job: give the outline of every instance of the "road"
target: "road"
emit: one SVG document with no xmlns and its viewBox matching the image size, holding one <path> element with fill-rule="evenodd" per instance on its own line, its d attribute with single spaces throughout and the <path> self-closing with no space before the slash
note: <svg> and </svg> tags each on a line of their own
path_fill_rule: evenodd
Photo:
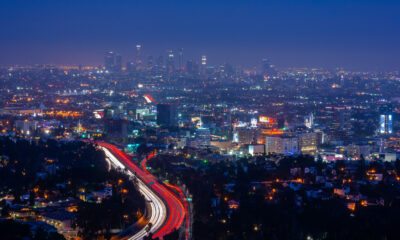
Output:
<svg viewBox="0 0 400 240">
<path fill-rule="evenodd" d="M 187 200 L 185 195 L 181 188 L 178 187 L 170 184 L 169 183 L 165 183 L 166 186 L 176 191 L 179 195 L 181 202 L 183 202 L 186 217 L 185 228 L 185 240 L 187 240 L 191 239 L 190 234 L 191 234 L 190 229 L 190 224 L 189 210 Z M 143 161 L 142 162 L 142 168 L 147 174 L 151 174 L 150 173 L 147 169 L 147 161 L 153 156 L 149 156 L 148 158 Z"/>
<path fill-rule="evenodd" d="M 153 238 L 161 238 L 166 235 L 179 228 L 183 223 L 185 216 L 185 208 L 180 200 L 176 195 L 163 185 L 159 183 L 155 177 L 139 168 L 139 167 L 132 163 L 129 157 L 115 146 L 114 145 L 102 142 L 96 142 L 102 148 L 111 164 L 119 168 L 129 170 L 128 173 L 137 177 L 139 181 L 138 185 L 139 190 L 150 204 L 151 210 L 151 216 L 149 222 L 151 225 L 150 230 L 153 234 Z M 144 228 L 128 239 L 133 240 L 138 240 L 147 235 L 146 226 Z"/>
</svg>

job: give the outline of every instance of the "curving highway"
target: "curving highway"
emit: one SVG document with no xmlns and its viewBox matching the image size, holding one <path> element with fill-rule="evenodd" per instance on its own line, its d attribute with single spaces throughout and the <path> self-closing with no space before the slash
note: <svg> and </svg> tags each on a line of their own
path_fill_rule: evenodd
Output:
<svg viewBox="0 0 400 240">
<path fill-rule="evenodd" d="M 185 194 L 183 193 L 182 189 L 176 186 L 172 185 L 168 183 L 165 183 L 166 186 L 174 190 L 179 193 L 179 195 L 181 202 L 183 202 L 186 216 L 185 229 L 185 240 L 189 240 L 190 238 L 190 220 L 188 206 Z M 151 155 L 143 161 L 142 162 L 142 168 L 147 174 L 151 174 L 150 173 L 147 169 L 146 165 L 148 160 L 153 156 Z"/>
<path fill-rule="evenodd" d="M 153 238 L 162 238 L 166 235 L 179 228 L 184 221 L 186 210 L 181 201 L 176 195 L 163 185 L 158 182 L 156 178 L 147 172 L 144 171 L 130 161 L 129 157 L 115 146 L 114 145 L 102 142 L 97 142 L 97 143 L 105 153 L 108 161 L 115 167 L 129 170 L 128 174 L 137 177 L 139 190 L 144 196 L 150 205 L 151 210 L 151 214 L 149 222 L 150 229 L 149 232 L 153 233 Z M 146 226 L 134 235 L 129 238 L 131 240 L 140 240 L 148 234 Z"/>
</svg>

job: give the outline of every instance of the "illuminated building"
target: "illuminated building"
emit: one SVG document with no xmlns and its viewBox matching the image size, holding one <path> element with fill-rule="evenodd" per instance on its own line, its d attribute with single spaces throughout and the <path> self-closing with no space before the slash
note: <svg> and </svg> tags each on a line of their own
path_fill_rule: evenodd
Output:
<svg viewBox="0 0 400 240">
<path fill-rule="evenodd" d="M 362 154 L 364 158 L 366 158 L 370 155 L 371 151 L 371 147 L 368 145 L 363 145 L 351 144 L 346 147 L 346 151 L 347 155 L 352 157 L 357 160 L 359 159 Z"/>
<path fill-rule="evenodd" d="M 233 138 L 232 142 L 235 143 L 239 143 L 239 134 L 237 131 L 233 133 Z"/>
<path fill-rule="evenodd" d="M 201 63 L 203 66 L 207 65 L 207 58 L 204 54 L 201 59 Z"/>
<path fill-rule="evenodd" d="M 229 151 L 227 150 L 231 149 L 232 145 L 232 141 L 224 140 L 213 140 L 215 141 L 211 141 L 210 144 L 212 146 L 214 146 L 218 148 L 222 151 Z"/>
<path fill-rule="evenodd" d="M 257 155 L 261 155 L 265 153 L 265 145 L 261 144 L 248 144 L 250 145 L 245 145 L 245 150 L 244 148 L 245 153 L 250 155 L 252 156 Z"/>
<path fill-rule="evenodd" d="M 150 110 L 148 108 L 145 108 L 141 109 L 136 109 L 136 119 L 143 120 L 145 116 L 150 114 Z"/>
<path fill-rule="evenodd" d="M 41 108 L 28 108 L 10 107 L 6 107 L 2 109 L 0 109 L 0 113 L 6 115 L 16 115 L 14 116 L 23 115 L 40 115 L 43 113 L 43 109 Z"/>
<path fill-rule="evenodd" d="M 379 130 L 380 134 L 384 134 L 384 135 L 388 134 L 392 134 L 392 122 L 393 118 L 391 114 L 381 114 L 380 117 L 380 125 Z"/>
<path fill-rule="evenodd" d="M 252 128 L 256 128 L 257 126 L 258 121 L 257 120 L 256 118 L 252 118 L 251 121 L 251 126 Z"/>
<path fill-rule="evenodd" d="M 267 136 L 265 140 L 265 152 L 268 153 L 274 153 L 287 155 L 291 155 L 299 153 L 299 147 L 298 138 L 289 136 Z"/>
<path fill-rule="evenodd" d="M 308 128 L 312 128 L 314 125 L 314 116 L 311 112 L 311 114 L 305 117 L 305 126 Z"/>
<path fill-rule="evenodd" d="M 303 154 L 312 154 L 316 153 L 317 149 L 318 141 L 318 134 L 316 133 L 302 133 L 299 140 L 300 149 Z"/>
<path fill-rule="evenodd" d="M 19 120 L 18 120 L 16 121 L 15 122 L 15 126 L 17 131 L 19 131 L 23 134 L 29 135 L 33 133 L 38 127 L 38 121 Z"/>
<path fill-rule="evenodd" d="M 196 128 L 195 136 L 197 144 L 197 146 L 201 147 L 205 147 L 210 146 L 210 142 L 211 138 L 210 130 L 207 128 L 198 128 L 197 130 Z"/>
<path fill-rule="evenodd" d="M 234 133 L 233 142 L 237 143 L 241 145 L 247 144 L 251 144 L 255 142 L 257 134 L 257 130 L 253 128 L 243 127 L 236 127 Z"/>
<path fill-rule="evenodd" d="M 53 226 L 57 228 L 57 231 L 65 236 L 75 236 L 74 239 L 77 234 L 77 230 L 73 228 L 73 224 L 74 220 L 76 217 L 76 213 L 73 213 L 65 211 L 57 211 L 55 212 L 48 212 L 44 213 L 41 217 L 43 222 L 44 222 Z"/>
<path fill-rule="evenodd" d="M 207 58 L 204 54 L 201 58 L 201 67 L 200 72 L 202 75 L 206 74 L 207 62 Z"/>
<path fill-rule="evenodd" d="M 393 162 L 397 160 L 399 156 L 396 153 L 382 152 L 378 153 L 372 153 L 371 155 L 373 159 L 379 159 L 386 162 Z"/>
</svg>

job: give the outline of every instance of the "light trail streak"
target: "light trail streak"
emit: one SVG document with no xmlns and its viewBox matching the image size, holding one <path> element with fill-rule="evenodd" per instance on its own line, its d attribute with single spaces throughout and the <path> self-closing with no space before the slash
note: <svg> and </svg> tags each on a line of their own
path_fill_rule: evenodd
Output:
<svg viewBox="0 0 400 240">
<path fill-rule="evenodd" d="M 146 200 L 150 199 L 150 203 L 152 211 L 152 215 L 149 222 L 152 224 L 150 232 L 154 233 L 153 238 L 162 238 L 166 235 L 177 229 L 182 225 L 186 213 L 185 208 L 180 200 L 168 189 L 157 181 L 155 177 L 139 168 L 139 167 L 132 163 L 128 156 L 115 146 L 104 142 L 96 142 L 104 151 L 106 155 L 113 165 L 123 169 L 128 169 L 130 173 L 138 178 L 139 182 L 139 191 L 145 196 Z M 147 235 L 145 227 L 129 239 L 133 240 L 136 239 L 141 239 Z"/>
<path fill-rule="evenodd" d="M 140 193 L 144 196 L 145 200 L 149 203 L 151 211 L 151 215 L 149 221 L 149 223 L 138 232 L 129 238 L 131 240 L 139 240 L 144 238 L 149 233 L 145 230 L 150 223 L 151 227 L 149 232 L 153 232 L 160 228 L 164 223 L 167 216 L 167 210 L 165 205 L 161 199 L 139 178 L 137 178 L 138 182 L 138 188 Z M 106 156 L 114 167 L 122 169 L 126 169 L 124 165 L 105 147 L 101 146 L 101 149 L 105 152 Z M 131 177 L 136 177 L 131 169 L 128 173 Z"/>
</svg>

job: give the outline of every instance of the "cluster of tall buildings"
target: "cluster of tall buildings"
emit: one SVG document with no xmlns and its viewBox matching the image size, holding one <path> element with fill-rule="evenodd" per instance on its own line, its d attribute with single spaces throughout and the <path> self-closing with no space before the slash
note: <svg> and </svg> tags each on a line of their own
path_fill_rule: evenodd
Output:
<svg viewBox="0 0 400 240">
<path fill-rule="evenodd" d="M 186 70 L 190 73 L 201 73 L 206 71 L 207 63 L 207 56 L 204 55 L 203 54 L 198 62 L 191 60 L 184 61 L 184 52 L 183 48 L 176 50 L 168 50 L 165 55 L 162 55 L 155 59 L 153 56 L 147 56 L 146 62 L 142 53 L 142 45 L 138 44 L 136 46 L 136 54 L 133 61 L 127 61 L 125 69 L 129 72 L 140 70 L 154 70 L 165 71 L 170 74 L 176 71 L 182 71 Z M 105 57 L 104 64 L 105 69 L 110 72 L 120 72 L 123 68 L 122 59 L 121 55 L 112 51 L 110 51 L 105 53 Z"/>
<path fill-rule="evenodd" d="M 110 51 L 105 54 L 104 66 L 107 71 L 109 71 L 118 72 L 122 70 L 122 56 L 119 54 L 112 51 Z"/>
</svg>

